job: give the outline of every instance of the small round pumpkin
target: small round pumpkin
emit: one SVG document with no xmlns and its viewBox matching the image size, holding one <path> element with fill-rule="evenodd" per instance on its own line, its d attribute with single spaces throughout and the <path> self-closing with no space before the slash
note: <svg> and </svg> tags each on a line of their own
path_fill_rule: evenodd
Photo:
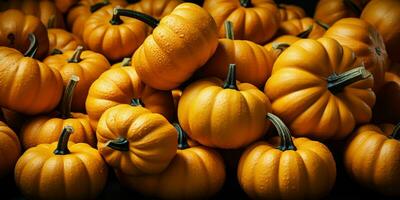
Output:
<svg viewBox="0 0 400 200">
<path fill-rule="evenodd" d="M 64 85 L 68 85 L 67 84 L 72 75 L 77 75 L 75 76 L 81 77 L 79 83 L 76 88 L 74 93 L 74 97 L 72 101 L 72 111 L 85 112 L 85 104 L 89 89 L 93 82 L 104 72 L 110 68 L 110 64 L 106 58 L 102 55 L 98 53 L 88 50 L 83 50 L 83 46 L 78 46 L 76 50 L 72 50 L 66 51 L 62 54 L 58 54 L 47 57 L 43 62 L 49 66 L 59 71 L 64 81 Z"/>
<path fill-rule="evenodd" d="M 49 47 L 49 41 L 46 28 L 40 20 L 40 19 L 30 15 L 25 15 L 22 11 L 11 9 L 0 13 L 0 46 L 5 46 L 19 50 L 21 52 L 26 52 L 30 46 L 29 34 L 34 34 L 38 41 L 39 45 L 36 53 L 34 58 L 42 58 L 47 55 Z"/>
<path fill-rule="evenodd" d="M 175 7 L 184 2 L 180 0 L 142 0 L 138 2 L 130 5 L 126 7 L 126 9 L 130 9 L 136 11 L 149 15 L 157 19 L 160 19 L 167 15 L 171 13 Z"/>
<path fill-rule="evenodd" d="M 352 131 L 356 124 L 365 123 L 371 119 L 372 113 L 372 108 L 375 102 L 375 95 L 372 90 L 373 84 L 373 76 L 363 66 L 355 65 L 356 58 L 354 53 L 348 47 L 342 46 L 335 40 L 323 37 L 317 40 L 309 39 L 303 39 L 299 40 L 283 51 L 274 64 L 272 74 L 265 85 L 264 92 L 271 99 L 273 113 L 279 116 L 289 126 L 295 136 L 301 137 L 306 136 L 321 140 L 345 138 Z"/>
<path fill-rule="evenodd" d="M 350 17 L 359 17 L 363 8 L 369 0 L 319 0 L 318 4 L 317 4 L 314 16 L 314 19 L 320 20 L 324 22 L 329 25 L 333 24 L 340 19 Z"/>
<path fill-rule="evenodd" d="M 147 174 L 156 174 L 161 172 L 166 169 L 176 153 L 177 149 L 177 133 L 174 127 L 170 124 L 166 118 L 159 114 L 153 113 L 139 104 L 140 101 L 133 101 L 132 105 L 126 104 L 117 105 L 105 111 L 99 121 L 96 132 L 98 141 L 97 147 L 108 164 L 115 169 L 120 171 L 125 174 L 137 176 Z"/>
<path fill-rule="evenodd" d="M 274 137 L 266 141 L 260 141 L 248 147 L 240 158 L 237 174 L 239 182 L 243 190 L 253 199 L 280 199 L 284 200 L 297 199 L 321 199 L 327 196 L 335 183 L 336 175 L 336 166 L 334 158 L 328 148 L 323 144 L 304 137 L 300 138 L 292 138 L 289 130 L 279 118 L 269 112 L 267 118 L 273 123 L 277 130 L 279 137 Z"/>
<path fill-rule="evenodd" d="M 134 68 L 129 66 L 127 67 L 114 68 L 105 72 L 91 85 L 86 102 L 86 108 L 90 121 L 91 126 L 96 129 L 98 121 L 103 113 L 108 109 L 119 104 L 128 104 L 132 102 L 132 99 L 141 99 L 143 102 L 145 107 L 151 111 L 162 114 L 166 118 L 171 120 L 174 115 L 173 99 L 170 91 L 159 91 L 145 85 L 138 76 Z"/>
<path fill-rule="evenodd" d="M 0 179 L 12 172 L 17 161 L 21 153 L 21 149 L 19 141 L 17 136 L 13 130 L 7 126 L 4 122 L 0 121 L 0 154 L 2 155 L 0 158 Z"/>
<path fill-rule="evenodd" d="M 237 83 L 235 78 L 236 70 L 235 63 L 229 66 L 228 76 L 225 82 L 217 78 L 207 78 L 196 81 L 187 87 L 183 92 L 178 105 L 178 118 L 181 125 L 191 138 L 208 147 L 215 147 L 227 149 L 239 148 L 249 144 L 262 136 L 266 131 L 270 124 L 265 119 L 266 114 L 271 110 L 271 106 L 267 97 L 256 87 L 248 83 Z"/>
<path fill-rule="evenodd" d="M 314 19 L 307 17 L 305 18 L 288 20 L 281 23 L 280 25 L 279 32 L 278 30 L 279 35 L 287 35 L 285 34 L 292 35 L 297 35 L 305 31 L 311 27 L 311 30 L 309 34 L 308 32 L 308 38 L 318 39 L 319 38 L 323 36 L 325 32 L 328 28 L 328 26 L 323 23 L 324 22 L 314 20 Z"/>
<path fill-rule="evenodd" d="M 398 156 L 400 152 L 400 124 L 395 126 L 391 124 L 383 124 L 378 127 L 377 125 L 369 124 L 362 126 L 356 130 L 354 134 L 348 141 L 344 156 L 344 164 L 347 171 L 350 176 L 359 183 L 368 188 L 373 189 L 387 196 L 400 196 L 400 192 L 398 188 L 400 187 L 400 180 L 397 178 L 400 177 L 400 160 Z"/>
<path fill-rule="evenodd" d="M 225 178 L 225 168 L 222 157 L 214 150 L 210 148 L 202 146 L 198 146 L 192 147 L 188 145 L 185 133 L 180 128 L 178 124 L 174 124 L 174 125 L 178 131 L 178 149 L 175 156 L 167 168 L 159 174 L 138 176 L 129 176 L 117 171 L 117 176 L 122 184 L 137 191 L 142 194 L 149 197 L 155 197 L 163 199 L 206 199 L 213 196 L 222 188 Z"/>
<path fill-rule="evenodd" d="M 65 126 L 58 141 L 51 144 L 42 144 L 29 149 L 21 156 L 16 165 L 14 175 L 16 185 L 20 190 L 24 197 L 31 199 L 58 199 L 73 200 L 80 199 L 84 200 L 89 199 L 94 199 L 98 196 L 105 186 L 109 169 L 98 151 L 87 144 L 83 143 L 78 143 L 68 142 L 69 136 L 73 131 L 73 127 Z"/>
<path fill-rule="evenodd" d="M 219 31 L 219 35 L 222 39 L 226 35 L 224 27 L 224 21 L 231 21 L 235 25 L 234 32 L 236 39 L 249 40 L 259 44 L 263 44 L 273 37 L 279 27 L 280 19 L 280 12 L 273 0 L 205 0 L 203 6 L 211 15 L 214 19 L 217 25 Z"/>
<path fill-rule="evenodd" d="M 52 29 L 48 29 L 49 46 L 49 50 L 48 54 L 51 55 L 57 54 L 61 54 L 66 51 L 70 50 L 74 50 L 79 46 L 83 46 L 84 44 L 82 40 L 78 37 L 75 35 L 62 29 L 50 28 Z"/>
<path fill-rule="evenodd" d="M 5 98 L 0 98 L 0 106 L 25 114 L 31 115 L 48 112 L 55 108 L 61 99 L 63 86 L 61 74 L 58 71 L 31 57 L 33 57 L 38 48 L 38 42 L 33 34 L 30 34 L 31 45 L 27 52 L 23 56 L 18 50 L 6 47 L 0 47 L 0 96 Z"/>
<path fill-rule="evenodd" d="M 280 16 L 280 18 L 281 22 L 293 19 L 300 19 L 306 17 L 306 14 L 303 8 L 300 7 L 295 5 L 279 4 L 278 5 Z"/>
</svg>

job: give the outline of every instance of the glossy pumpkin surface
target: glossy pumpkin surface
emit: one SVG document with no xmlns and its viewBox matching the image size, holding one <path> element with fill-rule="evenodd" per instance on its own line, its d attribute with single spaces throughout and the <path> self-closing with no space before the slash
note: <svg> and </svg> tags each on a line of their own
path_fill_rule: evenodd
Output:
<svg viewBox="0 0 400 200">
<path fill-rule="evenodd" d="M 300 7 L 295 5 L 282 4 L 278 4 L 279 11 L 280 15 L 280 18 L 281 22 L 293 19 L 300 19 L 306 17 L 306 14 L 303 8 Z"/>
<path fill-rule="evenodd" d="M 288 20 L 281 23 L 278 33 L 279 32 L 280 35 L 287 35 L 285 34 L 292 35 L 297 35 L 305 31 L 310 28 L 312 29 L 308 35 L 308 38 L 317 39 L 323 36 L 326 30 L 324 26 L 320 24 L 313 19 L 308 17 L 305 18 Z"/>
<path fill-rule="evenodd" d="M 4 122 L 0 121 L 0 154 L 2 155 L 0 158 L 0 178 L 2 178 L 13 171 L 15 165 L 21 153 L 21 149 L 18 137 L 12 129 L 7 126 Z"/>
<path fill-rule="evenodd" d="M 363 7 L 367 4 L 369 0 L 320 0 L 317 5 L 314 15 L 314 18 L 322 21 L 330 25 L 334 24 L 337 21 L 343 18 L 352 17 L 359 17 L 361 13 Z"/>
<path fill-rule="evenodd" d="M 74 50 L 79 46 L 83 46 L 84 44 L 82 40 L 74 34 L 70 33 L 63 29 L 58 29 L 52 28 L 48 30 L 49 46 L 49 50 L 48 54 L 51 55 L 57 54 L 61 54 L 66 51 L 70 50 Z"/>
</svg>

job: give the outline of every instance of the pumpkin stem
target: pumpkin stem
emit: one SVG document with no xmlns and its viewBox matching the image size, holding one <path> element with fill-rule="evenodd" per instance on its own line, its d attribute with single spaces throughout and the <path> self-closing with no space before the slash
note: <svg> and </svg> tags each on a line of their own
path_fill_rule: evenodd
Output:
<svg viewBox="0 0 400 200">
<path fill-rule="evenodd" d="M 240 5 L 243 7 L 247 8 L 252 7 L 252 5 L 251 0 L 240 0 Z"/>
<path fill-rule="evenodd" d="M 82 59 L 81 60 L 81 55 L 83 51 L 83 46 L 79 45 L 76 49 L 74 53 L 70 59 L 68 59 L 68 63 L 79 63 Z"/>
<path fill-rule="evenodd" d="M 400 140 L 400 123 L 398 123 L 395 127 L 391 135 L 391 138 L 398 140 Z"/>
<path fill-rule="evenodd" d="M 361 15 L 361 9 L 351 0 L 343 0 L 344 5 L 347 7 L 358 17 Z"/>
<path fill-rule="evenodd" d="M 157 27 L 159 23 L 159 21 L 153 17 L 149 15 L 139 12 L 131 10 L 118 8 L 114 10 L 113 17 L 116 16 L 119 18 L 119 16 L 124 16 L 134 18 L 141 21 L 145 23 L 153 28 Z M 122 24 L 122 21 L 121 22 Z"/>
<path fill-rule="evenodd" d="M 227 77 L 225 82 L 224 83 L 223 88 L 226 89 L 233 89 L 238 90 L 238 88 L 236 84 L 236 64 L 229 64 L 229 68 Z"/>
<path fill-rule="evenodd" d="M 317 24 L 326 30 L 327 30 L 331 27 L 329 25 L 319 20 L 316 20 L 316 24 Z"/>
<path fill-rule="evenodd" d="M 177 123 L 173 123 L 173 125 L 177 131 L 178 133 L 178 148 L 180 149 L 184 149 L 189 148 L 189 146 L 187 142 L 187 133 L 183 131 L 183 130 L 179 124 Z"/>
<path fill-rule="evenodd" d="M 306 30 L 302 32 L 297 35 L 296 36 L 296 37 L 303 38 L 308 38 L 309 34 L 311 33 L 313 29 L 313 25 L 310 25 Z"/>
<path fill-rule="evenodd" d="M 233 23 L 232 22 L 227 20 L 227 21 L 224 22 L 224 24 L 226 36 L 227 39 L 234 40 L 234 39 Z"/>
<path fill-rule="evenodd" d="M 56 27 L 55 26 L 55 22 L 56 16 L 55 15 L 51 15 L 48 20 L 47 27 L 48 29 Z"/>
<path fill-rule="evenodd" d="M 122 151 L 129 151 L 129 141 L 125 138 L 119 137 L 121 138 L 119 138 L 115 140 L 111 140 L 107 142 L 106 146 L 107 146 L 115 150 Z"/>
<path fill-rule="evenodd" d="M 90 6 L 90 12 L 93 13 L 103 7 L 110 4 L 109 1 L 110 0 L 104 0 L 101 2 L 99 2 Z"/>
<path fill-rule="evenodd" d="M 375 51 L 378 56 L 381 56 L 382 55 L 382 51 L 381 48 L 377 47 L 375 47 Z"/>
<path fill-rule="evenodd" d="M 58 141 L 57 147 L 54 151 L 53 153 L 57 155 L 65 155 L 70 153 L 69 149 L 68 148 L 68 143 L 70 135 L 70 134 L 74 133 L 72 132 L 74 131 L 72 126 L 65 126 L 62 131 Z"/>
<path fill-rule="evenodd" d="M 24 56 L 27 57 L 32 57 L 32 59 L 35 55 L 38 49 L 38 42 L 35 35 L 32 33 L 31 32 L 28 36 L 30 43 L 28 50 L 24 53 Z"/>
<path fill-rule="evenodd" d="M 292 150 L 297 150 L 297 149 L 294 144 L 289 130 L 282 120 L 278 117 L 275 115 L 271 113 L 267 113 L 267 119 L 271 121 L 271 122 L 276 128 L 278 133 L 281 138 L 281 143 L 277 148 L 281 150 L 281 151 Z"/>
<path fill-rule="evenodd" d="M 290 47 L 290 44 L 286 43 L 278 42 L 273 42 L 272 44 L 272 48 L 274 49 L 278 49 L 282 51 L 283 51 L 289 47 Z"/>
<path fill-rule="evenodd" d="M 53 49 L 49 51 L 50 56 L 51 55 L 62 54 L 63 52 L 61 50 L 57 49 Z"/>
<path fill-rule="evenodd" d="M 347 86 L 358 81 L 363 80 L 368 78 L 373 75 L 367 70 L 366 70 L 364 66 L 362 66 L 350 70 L 340 74 L 339 75 L 335 74 L 335 73 L 328 77 L 327 82 L 328 82 L 327 87 L 332 93 L 336 93 L 341 91 Z"/>
<path fill-rule="evenodd" d="M 278 4 L 277 7 L 280 9 L 285 9 L 286 11 L 286 7 L 282 4 Z"/>
<path fill-rule="evenodd" d="M 138 106 L 145 107 L 145 106 L 142 100 L 138 98 L 133 98 L 131 101 L 130 105 L 134 106 Z"/>
<path fill-rule="evenodd" d="M 121 66 L 125 67 L 126 66 L 131 66 L 132 65 L 131 62 L 131 58 L 124 58 L 122 61 Z"/>
<path fill-rule="evenodd" d="M 79 81 L 79 77 L 75 75 L 72 75 L 66 87 L 62 98 L 60 111 L 61 117 L 61 118 L 66 119 L 71 117 L 71 106 L 74 90 L 76 86 Z"/>
</svg>

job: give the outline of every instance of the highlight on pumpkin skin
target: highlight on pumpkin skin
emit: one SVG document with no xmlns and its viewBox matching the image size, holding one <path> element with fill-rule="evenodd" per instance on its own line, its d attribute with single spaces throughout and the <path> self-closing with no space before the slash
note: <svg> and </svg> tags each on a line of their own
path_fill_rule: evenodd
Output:
<svg viewBox="0 0 400 200">
<path fill-rule="evenodd" d="M 316 8 L 314 15 L 314 18 L 318 20 L 322 20 L 324 22 L 328 25 L 332 25 L 333 24 L 337 21 L 343 18 L 354 17 L 360 17 L 361 11 L 361 9 L 365 6 L 364 2 L 368 2 L 369 1 L 363 1 L 343 0 L 320 0 L 317 5 Z"/>
</svg>

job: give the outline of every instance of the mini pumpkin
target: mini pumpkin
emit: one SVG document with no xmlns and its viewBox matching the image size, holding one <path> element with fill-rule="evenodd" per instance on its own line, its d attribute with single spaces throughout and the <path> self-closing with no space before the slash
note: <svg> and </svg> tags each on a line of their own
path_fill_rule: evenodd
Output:
<svg viewBox="0 0 400 200">
<path fill-rule="evenodd" d="M 304 137 L 300 138 L 292 138 L 288 127 L 275 115 L 268 113 L 267 118 L 273 123 L 277 130 L 279 137 L 274 137 L 267 141 L 260 141 L 248 147 L 240 158 L 237 174 L 239 182 L 243 190 L 253 199 L 280 199 L 284 200 L 295 199 L 321 199 L 329 194 L 335 182 L 336 176 L 336 166 L 334 158 L 328 148 L 323 144 Z"/>
<path fill-rule="evenodd" d="M 103 189 L 106 183 L 108 172 L 107 166 L 98 151 L 87 144 L 83 143 L 78 143 L 68 142 L 69 136 L 73 131 L 73 127 L 65 126 L 58 141 L 51 144 L 42 144 L 29 149 L 21 156 L 16 165 L 14 175 L 16 185 L 20 190 L 24 197 L 31 199 L 63 199 L 67 200 L 84 199 L 95 199 Z"/>
<path fill-rule="evenodd" d="M 161 172 L 166 169 L 176 153 L 177 149 L 177 133 L 174 127 L 170 124 L 166 118 L 159 114 L 153 113 L 149 110 L 140 106 L 139 101 L 133 101 L 132 105 L 126 104 L 117 105 L 105 111 L 99 121 L 96 133 L 98 141 L 97 147 L 108 164 L 115 169 L 120 171 L 125 174 L 137 176 L 147 174 L 156 174 Z"/>
<path fill-rule="evenodd" d="M 235 25 L 234 32 L 236 39 L 249 40 L 259 44 L 263 44 L 270 39 L 271 39 L 278 29 L 280 21 L 280 15 L 279 10 L 273 0 L 205 0 L 203 6 L 211 15 L 216 22 L 219 31 L 219 35 L 222 39 L 226 35 L 224 27 L 224 21 L 231 21 Z"/>
<path fill-rule="evenodd" d="M 83 46 L 78 46 L 76 50 L 72 50 L 66 51 L 62 54 L 58 54 L 47 57 L 43 62 L 49 66 L 59 71 L 64 81 L 64 85 L 66 85 L 73 74 L 79 77 L 82 77 L 74 92 L 74 97 L 72 101 L 72 111 L 85 112 L 85 104 L 89 89 L 93 82 L 104 72 L 110 68 L 110 64 L 106 58 L 102 55 L 98 53 L 88 50 L 83 50 Z"/>
<path fill-rule="evenodd" d="M 215 147 L 228 149 L 239 148 L 249 144 L 262 136 L 270 125 L 265 119 L 265 116 L 271 109 L 269 100 L 258 88 L 248 83 L 237 83 L 236 78 L 236 67 L 234 63 L 229 66 L 228 76 L 225 82 L 217 78 L 207 78 L 199 80 L 189 85 L 183 92 L 178 105 L 178 118 L 181 125 L 191 138 L 208 147 Z"/>
<path fill-rule="evenodd" d="M 19 141 L 17 136 L 13 130 L 7 126 L 4 122 L 0 121 L 0 154 L 2 155 L 0 158 L 0 179 L 12 172 L 17 161 L 21 153 L 21 149 Z"/>
<path fill-rule="evenodd" d="M 66 51 L 71 50 L 75 50 L 78 46 L 82 46 L 84 45 L 83 41 L 73 34 L 66 31 L 62 29 L 58 29 L 52 28 L 48 30 L 49 46 L 49 50 L 48 54 L 51 55 L 57 54 L 61 54 Z"/>
<path fill-rule="evenodd" d="M 149 15 L 157 19 L 160 19 L 167 15 L 171 13 L 175 7 L 184 2 L 180 0 L 142 0 L 138 2 L 130 5 L 126 7 L 126 9 L 130 9 L 136 11 Z"/>
<path fill-rule="evenodd" d="M 281 23 L 278 33 L 279 32 L 280 35 L 287 35 L 285 34 L 292 35 L 298 35 L 301 33 L 307 31 L 311 26 L 311 30 L 308 34 L 308 38 L 318 39 L 319 38 L 323 36 L 325 32 L 329 27 L 321 21 L 317 21 L 311 18 L 307 17 L 305 18 L 288 20 Z"/>
<path fill-rule="evenodd" d="M 363 67 L 355 64 L 356 59 L 355 54 L 347 47 L 341 46 L 337 41 L 330 38 L 323 37 L 317 40 L 309 39 L 303 39 L 299 40 L 283 51 L 274 64 L 272 74 L 265 86 L 264 91 L 266 95 L 271 99 L 273 112 L 286 122 L 295 135 L 299 137 L 305 136 L 315 138 L 320 140 L 335 139 L 341 139 L 350 134 L 356 124 L 365 123 L 371 119 L 372 114 L 371 110 L 375 102 L 375 95 L 372 90 L 373 84 L 373 76 Z"/>
<path fill-rule="evenodd" d="M 285 21 L 293 19 L 300 19 L 306 17 L 306 14 L 303 8 L 300 7 L 295 5 L 279 4 L 278 5 L 280 15 L 280 19 L 282 22 Z"/>
<path fill-rule="evenodd" d="M 368 2 L 370 0 L 319 0 L 319 1 L 316 8 L 314 16 L 314 19 L 320 20 L 324 22 L 329 25 L 333 24 L 340 19 L 350 17 L 359 17 L 363 8 Z"/>
<path fill-rule="evenodd" d="M 0 96 L 5 98 L 0 98 L 0 106 L 25 114 L 31 115 L 49 112 L 55 108 L 61 98 L 63 85 L 60 73 L 56 70 L 33 58 L 38 48 L 38 42 L 33 34 L 30 34 L 31 45 L 27 52 L 23 56 L 18 50 L 6 47 L 0 47 Z"/>
<path fill-rule="evenodd" d="M 398 156 L 400 152 L 400 124 L 395 126 L 391 124 L 383 124 L 378 127 L 378 126 L 371 124 L 360 126 L 348 141 L 344 156 L 344 164 L 347 171 L 350 176 L 359 183 L 368 188 L 373 189 L 387 196 L 400 196 L 400 192 L 397 188 L 400 187 L 400 180 L 396 177 L 400 177 L 400 160 Z"/>
</svg>

